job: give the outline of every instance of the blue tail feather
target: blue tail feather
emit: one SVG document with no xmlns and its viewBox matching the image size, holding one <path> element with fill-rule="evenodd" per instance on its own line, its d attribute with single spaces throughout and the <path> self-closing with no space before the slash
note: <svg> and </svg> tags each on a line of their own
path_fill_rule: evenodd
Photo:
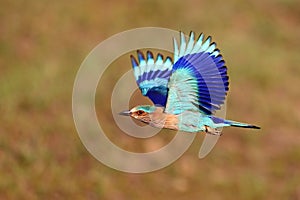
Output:
<svg viewBox="0 0 300 200">
<path fill-rule="evenodd" d="M 228 120 L 223 121 L 227 124 L 228 124 L 233 127 L 249 128 L 256 129 L 261 129 L 260 127 L 255 125 L 249 124 L 238 122 L 233 121 L 229 120 Z"/>
<path fill-rule="evenodd" d="M 233 127 L 249 128 L 256 129 L 261 129 L 261 128 L 255 125 L 244 123 L 234 121 L 230 120 L 227 120 L 213 116 L 210 116 L 211 120 L 212 119 L 214 123 L 219 124 L 226 124 Z"/>
</svg>

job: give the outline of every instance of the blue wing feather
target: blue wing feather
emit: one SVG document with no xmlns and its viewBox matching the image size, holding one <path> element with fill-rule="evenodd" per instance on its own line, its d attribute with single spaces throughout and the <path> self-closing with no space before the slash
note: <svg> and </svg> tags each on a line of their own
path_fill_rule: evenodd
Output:
<svg viewBox="0 0 300 200">
<path fill-rule="evenodd" d="M 147 51 L 146 56 L 147 54 L 147 60 L 142 52 L 138 50 L 137 52 L 138 62 L 133 55 L 131 56 L 131 60 L 134 73 L 136 81 L 143 95 L 151 99 L 152 102 L 157 105 L 165 106 L 166 104 L 168 92 L 167 84 L 172 70 L 172 61 L 170 57 L 167 57 L 165 62 L 162 55 L 158 54 L 155 61 L 152 51 Z"/>
<path fill-rule="evenodd" d="M 155 61 L 152 51 L 148 51 L 146 55 L 146 60 L 144 55 L 141 51 L 137 51 L 138 62 L 133 55 L 131 61 L 133 68 L 136 81 L 143 95 L 149 97 L 153 103 L 166 107 L 166 111 L 179 113 L 184 111 L 184 109 L 198 109 L 206 114 L 211 114 L 218 110 L 225 100 L 226 95 L 229 88 L 229 79 L 227 73 L 227 68 L 220 52 L 216 47 L 216 43 L 212 42 L 210 35 L 205 41 L 202 32 L 196 41 L 194 40 L 194 33 L 191 32 L 189 40 L 186 42 L 184 34 L 180 33 L 180 47 L 174 38 L 174 65 L 172 59 L 168 57 L 164 60 L 162 55 L 158 54 Z M 184 103 L 176 105 L 179 101 Z"/>
<path fill-rule="evenodd" d="M 179 46 L 178 50 L 174 49 L 174 56 L 174 60 L 175 64 L 173 65 L 172 74 L 174 74 L 179 69 L 187 69 L 192 78 L 197 81 L 198 86 L 195 92 L 197 93 L 198 98 L 198 102 L 191 102 L 194 104 L 198 104 L 200 110 L 206 114 L 211 114 L 218 110 L 225 100 L 226 95 L 229 88 L 229 78 L 227 74 L 227 68 L 220 52 L 216 47 L 216 43 L 211 43 L 211 39 L 210 35 L 203 43 L 203 34 L 200 35 L 197 41 L 193 41 L 194 35 L 192 31 L 187 47 L 182 33 L 181 34 L 181 45 Z M 174 43 L 174 48 L 177 48 L 176 40 Z"/>
</svg>

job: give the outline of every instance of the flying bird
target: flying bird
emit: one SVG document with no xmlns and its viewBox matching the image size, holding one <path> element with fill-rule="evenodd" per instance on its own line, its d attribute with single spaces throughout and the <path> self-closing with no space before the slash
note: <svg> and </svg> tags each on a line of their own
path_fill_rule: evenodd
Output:
<svg viewBox="0 0 300 200">
<path fill-rule="evenodd" d="M 186 41 L 184 34 L 180 31 L 180 46 L 174 37 L 174 55 L 173 60 L 169 57 L 164 58 L 162 54 L 158 53 L 155 57 L 151 51 L 147 51 L 145 56 L 143 52 L 139 50 L 137 52 L 137 60 L 132 54 L 130 57 L 136 82 L 142 94 L 150 99 L 154 105 L 139 105 L 129 110 L 119 113 L 122 115 L 126 115 L 157 128 L 164 128 L 189 132 L 203 132 L 215 135 L 221 135 L 221 128 L 226 127 L 236 127 L 260 129 L 260 127 L 250 124 L 233 121 L 220 118 L 214 115 L 221 107 L 224 103 L 229 87 L 229 78 L 227 72 L 227 68 L 220 52 L 216 47 L 216 43 L 212 42 L 210 36 L 205 39 L 202 33 L 195 41 L 195 36 L 192 31 Z"/>
</svg>

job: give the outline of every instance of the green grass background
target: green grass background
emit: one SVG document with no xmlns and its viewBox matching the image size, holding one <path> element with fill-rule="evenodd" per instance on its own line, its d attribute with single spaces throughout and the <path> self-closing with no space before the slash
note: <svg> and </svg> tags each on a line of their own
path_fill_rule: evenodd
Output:
<svg viewBox="0 0 300 200">
<path fill-rule="evenodd" d="M 180 1 L 133 0 L 115 1 L 65 1 L 2 0 L 0 8 L 0 199 L 107 199 L 111 200 L 136 199 L 249 199 L 300 199 L 300 57 L 300 0 L 260 0 L 244 1 L 234 0 L 198 1 L 194 0 Z M 114 34 L 130 29 L 145 26 L 158 26 L 183 31 L 188 34 L 191 30 L 212 35 L 223 55 L 228 66 L 231 84 L 227 105 L 227 118 L 249 122 L 263 126 L 261 131 L 244 130 L 231 128 L 224 130 L 224 134 L 208 157 L 200 161 L 197 157 L 199 145 L 203 136 L 199 135 L 190 148 L 181 158 L 171 165 L 159 171 L 146 174 L 127 174 L 110 169 L 99 162 L 90 155 L 80 141 L 74 126 L 71 108 L 73 83 L 78 69 L 85 56 L 100 42 Z M 112 85 L 98 89 L 101 94 L 97 96 L 97 112 L 107 130 L 117 130 L 109 109 L 102 105 L 107 105 L 114 81 L 131 67 L 128 58 L 122 64 L 106 73 L 106 78 Z M 119 129 L 110 137 L 126 149 L 156 149 L 174 133 L 167 132 L 146 142 L 126 137 Z"/>
</svg>

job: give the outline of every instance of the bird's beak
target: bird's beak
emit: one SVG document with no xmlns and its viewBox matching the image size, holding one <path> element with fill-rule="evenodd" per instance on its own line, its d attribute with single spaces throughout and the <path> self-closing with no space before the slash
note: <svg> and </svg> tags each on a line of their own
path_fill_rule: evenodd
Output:
<svg viewBox="0 0 300 200">
<path fill-rule="evenodd" d="M 128 116 L 130 116 L 131 112 L 127 110 L 120 112 L 119 115 Z"/>
</svg>

